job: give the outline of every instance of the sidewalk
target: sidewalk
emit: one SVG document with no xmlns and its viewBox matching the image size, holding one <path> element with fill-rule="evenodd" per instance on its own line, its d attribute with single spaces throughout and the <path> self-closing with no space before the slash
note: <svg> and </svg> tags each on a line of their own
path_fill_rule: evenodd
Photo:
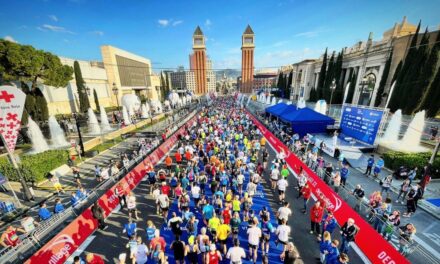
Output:
<svg viewBox="0 0 440 264">
<path fill-rule="evenodd" d="M 26 211 L 35 218 L 37 219 L 38 204 L 46 200 L 48 208 L 51 212 L 54 205 L 55 196 L 60 198 L 65 208 L 70 207 L 70 197 L 71 191 L 77 190 L 77 185 L 74 179 L 71 170 L 69 173 L 59 178 L 62 185 L 66 192 L 57 196 L 54 193 L 51 182 L 46 182 L 39 186 L 34 188 L 35 196 L 35 201 L 25 201 L 22 199 L 24 196 L 21 189 L 21 184 L 18 182 L 10 182 L 10 183 L 20 200 L 23 206 L 20 211 Z M 136 137 L 131 137 L 118 144 L 100 153 L 96 156 L 91 158 L 85 159 L 80 163 L 75 166 L 80 169 L 81 181 L 86 190 L 94 189 L 98 183 L 94 176 L 94 166 L 98 164 L 101 168 L 108 164 L 110 160 L 115 159 L 113 160 L 119 159 L 120 154 L 133 150 L 133 145 L 136 144 Z M 170 115 L 169 117 L 144 129 L 143 131 L 161 130 L 170 125 L 169 120 L 173 118 Z M 7 193 L 0 192 L 0 200 L 5 201 L 10 201 L 15 200 L 11 191 L 10 191 Z M 0 229 L 3 229 L 8 223 L 0 221 Z M 16 226 L 20 226 L 20 224 L 17 218 L 11 223 Z"/>
</svg>

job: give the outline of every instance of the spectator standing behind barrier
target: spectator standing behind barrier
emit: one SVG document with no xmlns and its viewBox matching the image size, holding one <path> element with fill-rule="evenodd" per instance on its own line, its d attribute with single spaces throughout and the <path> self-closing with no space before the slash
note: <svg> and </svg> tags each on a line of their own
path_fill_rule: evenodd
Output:
<svg viewBox="0 0 440 264">
<path fill-rule="evenodd" d="M 24 215 L 21 221 L 20 220 L 21 225 L 26 233 L 28 234 L 34 230 L 36 225 L 37 227 L 39 224 L 33 217 L 27 214 L 24 214 Z"/>
<path fill-rule="evenodd" d="M 367 166 L 366 170 L 364 174 L 368 176 L 372 175 L 371 174 L 372 168 L 375 162 L 374 155 L 371 155 L 367 162 Z"/>
<path fill-rule="evenodd" d="M 389 193 L 388 193 L 391 187 L 391 184 L 393 180 L 392 177 L 392 175 L 388 175 L 382 180 L 380 180 L 381 190 L 381 195 L 382 195 L 384 191 L 387 195 L 388 197 L 389 195 Z"/>
<path fill-rule="evenodd" d="M 374 170 L 374 176 L 376 179 L 379 175 L 381 171 L 385 164 L 383 159 L 381 156 L 376 163 Z"/>
<path fill-rule="evenodd" d="M 104 210 L 99 206 L 98 201 L 97 202 L 96 200 L 91 209 L 92 213 L 92 215 L 98 222 L 98 228 L 102 230 L 106 229 L 108 227 L 105 222 L 104 215 Z"/>
<path fill-rule="evenodd" d="M 310 212 L 310 217 L 311 223 L 310 234 L 312 234 L 315 232 L 316 235 L 320 235 L 321 233 L 320 228 L 320 224 L 321 222 L 323 217 L 324 209 L 321 205 L 319 201 L 317 201 L 311 209 Z"/>
<path fill-rule="evenodd" d="M 60 198 L 58 198 L 55 200 L 54 213 L 57 214 L 63 212 L 65 209 L 63 204 L 62 203 Z"/>
<path fill-rule="evenodd" d="M 360 211 L 362 202 L 365 195 L 365 193 L 363 189 L 360 184 L 357 184 L 355 189 L 354 189 L 352 193 L 355 197 L 357 201 L 354 209 L 356 210 L 354 211 Z"/>
<path fill-rule="evenodd" d="M 341 184 L 344 188 L 346 184 L 346 182 L 350 173 L 349 169 L 349 165 L 347 164 L 346 164 L 341 168 L 340 172 L 341 178 Z"/>
<path fill-rule="evenodd" d="M 345 224 L 341 227 L 341 232 L 340 230 L 341 236 L 341 240 L 342 242 L 340 248 L 340 252 L 345 253 L 347 254 L 350 246 L 350 243 L 355 240 L 355 237 L 358 232 L 358 228 L 355 226 L 355 222 L 353 218 L 349 218 Z"/>
</svg>

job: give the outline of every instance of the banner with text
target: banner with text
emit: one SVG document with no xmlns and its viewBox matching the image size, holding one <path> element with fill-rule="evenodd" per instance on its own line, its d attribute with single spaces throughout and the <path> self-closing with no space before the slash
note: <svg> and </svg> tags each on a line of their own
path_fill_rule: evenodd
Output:
<svg viewBox="0 0 440 264">
<path fill-rule="evenodd" d="M 356 243 L 366 256 L 370 259 L 372 263 L 397 264 L 411 263 L 403 256 L 389 243 L 379 234 L 356 212 L 343 200 L 313 171 L 309 168 L 277 138 L 249 112 L 247 112 L 262 134 L 275 149 L 278 153 L 282 148 L 287 155 L 285 159 L 287 163 L 295 173 L 299 173 L 301 166 L 307 175 L 309 184 L 315 197 L 324 197 L 327 204 L 327 208 L 333 211 L 338 222 L 342 225 L 350 218 L 354 219 L 356 224 L 360 229 L 356 237 Z"/>
<path fill-rule="evenodd" d="M 98 227 L 98 222 L 92 217 L 91 206 L 85 210 L 85 211 L 45 245 L 30 258 L 25 262 L 28 264 L 38 264 L 42 263 L 55 264 L 60 264 L 65 262 L 79 247 Z M 125 190 L 129 192 L 137 186 L 145 175 L 148 163 L 154 166 L 158 163 L 161 158 L 165 156 L 168 152 L 178 140 L 178 135 L 182 134 L 185 130 L 185 124 L 172 135 L 162 144 L 146 158 L 111 188 L 105 194 L 99 198 L 98 203 L 104 209 L 106 217 L 118 206 L 119 202 L 118 196 L 114 193 L 117 185 L 122 184 Z M 195 121 L 197 116 L 195 116 L 186 123 L 190 124 Z"/>
<path fill-rule="evenodd" d="M 376 137 L 383 115 L 383 111 L 374 109 L 357 107 L 349 106 L 344 105 L 342 111 L 342 116 L 340 124 L 341 129 L 343 134 L 354 138 L 358 140 L 366 143 L 372 145 L 374 144 Z"/>
</svg>

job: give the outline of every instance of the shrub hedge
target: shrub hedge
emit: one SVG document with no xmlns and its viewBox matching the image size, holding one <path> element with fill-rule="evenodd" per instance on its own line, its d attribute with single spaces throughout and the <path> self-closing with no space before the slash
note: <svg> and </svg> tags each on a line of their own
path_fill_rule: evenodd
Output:
<svg viewBox="0 0 440 264">
<path fill-rule="evenodd" d="M 393 151 L 389 151 L 383 155 L 384 160 L 385 162 L 385 166 L 390 169 L 395 170 L 401 166 L 405 166 L 409 168 L 417 167 L 419 168 L 418 173 L 420 174 L 423 168 L 428 162 L 432 154 L 432 153 L 428 152 L 420 153 L 408 153 Z M 438 155 L 434 161 L 433 168 L 433 173 L 432 178 L 440 178 L 440 158 Z"/>
<path fill-rule="evenodd" d="M 34 182 L 38 183 L 46 179 L 46 174 L 50 171 L 66 163 L 68 156 L 68 151 L 64 150 L 49 150 L 44 152 L 36 154 L 30 155 L 21 155 L 21 162 L 19 166 L 22 173 L 27 182 Z M 0 157 L 0 170 L 9 180 L 13 181 L 17 181 L 19 180 L 17 172 L 9 161 L 7 157 Z"/>
</svg>

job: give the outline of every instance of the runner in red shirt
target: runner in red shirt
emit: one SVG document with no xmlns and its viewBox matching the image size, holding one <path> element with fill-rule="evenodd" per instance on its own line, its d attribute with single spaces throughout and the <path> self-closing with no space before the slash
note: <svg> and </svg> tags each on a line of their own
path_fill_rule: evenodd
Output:
<svg viewBox="0 0 440 264">
<path fill-rule="evenodd" d="M 230 224 L 231 216 L 231 212 L 229 208 L 230 207 L 226 207 L 223 211 L 222 214 L 224 222 L 224 224 L 230 225 L 228 224 Z"/>
<path fill-rule="evenodd" d="M 181 164 L 182 162 L 182 156 L 178 150 L 175 154 L 175 159 L 177 164 Z"/>
<path fill-rule="evenodd" d="M 168 196 L 170 196 L 171 189 L 169 185 L 166 184 L 166 182 L 162 182 L 161 190 L 163 194 L 164 194 Z"/>
<path fill-rule="evenodd" d="M 92 253 L 88 253 L 86 257 L 86 263 L 89 264 L 104 264 L 104 260 L 98 255 Z"/>
<path fill-rule="evenodd" d="M 14 247 L 21 242 L 20 238 L 18 236 L 17 231 L 24 233 L 26 233 L 25 230 L 24 230 L 20 228 L 16 228 L 12 226 L 9 226 L 6 230 L 1 236 L 0 241 L 0 245 L 4 246 L 2 247 L 7 247 L 11 246 Z"/>
<path fill-rule="evenodd" d="M 166 243 L 164 238 L 160 236 L 160 232 L 161 231 L 157 230 L 155 232 L 155 237 L 151 240 L 150 245 L 150 249 L 156 249 L 156 246 L 159 245 L 160 245 L 162 251 L 165 251 Z"/>
<path fill-rule="evenodd" d="M 210 248 L 210 252 L 209 252 L 207 257 L 208 261 L 207 263 L 210 264 L 218 264 L 222 259 L 220 252 L 217 250 L 215 244 L 211 244 Z"/>
<path fill-rule="evenodd" d="M 191 153 L 188 151 L 185 152 L 185 157 L 187 161 L 190 161 L 191 159 Z"/>
</svg>

